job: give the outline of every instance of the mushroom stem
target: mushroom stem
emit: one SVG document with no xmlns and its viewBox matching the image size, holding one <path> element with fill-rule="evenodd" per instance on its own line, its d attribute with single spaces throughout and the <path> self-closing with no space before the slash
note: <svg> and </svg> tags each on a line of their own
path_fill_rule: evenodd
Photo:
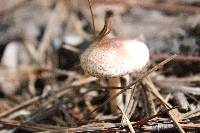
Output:
<svg viewBox="0 0 200 133">
<path fill-rule="evenodd" d="M 121 93 L 120 95 L 116 97 L 116 98 L 111 101 L 111 111 L 114 113 L 119 113 L 119 111 L 117 107 L 117 104 L 122 110 L 124 109 L 123 96 Z M 118 77 L 113 77 L 108 79 L 109 81 L 109 86 L 114 87 L 121 87 L 121 85 L 120 78 Z M 109 89 L 109 93 L 110 97 L 112 97 L 118 93 L 119 92 L 121 91 L 117 89 Z"/>
</svg>

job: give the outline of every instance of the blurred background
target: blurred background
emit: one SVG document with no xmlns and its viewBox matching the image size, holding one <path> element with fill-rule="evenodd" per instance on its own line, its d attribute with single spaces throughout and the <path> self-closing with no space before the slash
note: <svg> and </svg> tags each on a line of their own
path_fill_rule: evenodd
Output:
<svg viewBox="0 0 200 133">
<path fill-rule="evenodd" d="M 93 14 L 95 27 L 94 33 L 91 11 L 87 0 L 0 0 L 0 59 L 1 63 L 0 72 L 0 118 L 7 118 L 15 120 L 19 120 L 46 123 L 46 120 L 51 119 L 50 124 L 60 123 L 65 125 L 58 115 L 53 118 L 48 118 L 58 109 L 53 106 L 61 101 L 65 103 L 65 110 L 76 119 L 82 118 L 93 106 L 102 103 L 103 99 L 108 97 L 108 94 L 101 90 L 87 94 L 88 88 L 95 90 L 98 85 L 104 85 L 105 83 L 100 81 L 96 83 L 96 78 L 90 77 L 81 70 L 79 59 L 80 55 L 92 42 L 96 34 L 103 29 L 105 12 L 111 9 L 114 13 L 112 28 L 112 34 L 117 37 L 124 39 L 139 39 L 144 41 L 150 50 L 152 66 L 174 54 L 178 55 L 175 60 L 166 65 L 158 73 L 167 77 L 170 76 L 178 78 L 182 78 L 190 76 L 197 76 L 197 81 L 191 86 L 196 86 L 200 85 L 199 79 L 200 65 L 200 0 L 101 0 L 91 0 Z M 44 117 L 33 116 L 37 113 L 53 107 L 55 111 Z M 195 109 L 199 104 L 198 98 L 187 98 L 193 105 L 184 111 Z M 23 106 L 22 112 L 16 111 L 20 108 L 12 109 L 28 100 L 30 102 L 26 108 Z M 73 87 L 80 89 L 73 89 L 73 91 L 64 92 L 60 97 L 51 99 L 58 94 L 62 90 Z M 46 94 L 48 89 L 53 90 L 53 94 Z M 47 99 L 47 101 L 39 100 L 42 95 Z M 74 96 L 82 96 L 82 99 Z M 50 97 L 46 98 L 46 95 L 50 95 Z M 9 131 L 3 129 L 1 131 Z M 91 101 L 92 103 L 84 102 Z"/>
</svg>

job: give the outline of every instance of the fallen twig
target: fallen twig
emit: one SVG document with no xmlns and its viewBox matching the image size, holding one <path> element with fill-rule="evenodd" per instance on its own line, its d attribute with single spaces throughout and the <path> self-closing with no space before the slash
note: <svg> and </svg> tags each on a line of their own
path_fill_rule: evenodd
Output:
<svg viewBox="0 0 200 133">
<path fill-rule="evenodd" d="M 1 118 L 5 117 L 11 114 L 24 108 L 40 100 L 42 98 L 37 96 L 27 101 L 22 103 L 19 105 L 17 105 L 17 106 L 6 111 L 1 113 L 0 115 L 0 119 Z"/>
<path fill-rule="evenodd" d="M 151 89 L 148 90 L 154 94 L 154 96 L 155 96 L 160 100 L 163 105 L 164 103 L 164 107 L 167 108 L 165 109 L 172 108 L 172 106 L 168 104 L 160 94 L 154 85 L 149 78 L 148 80 L 146 79 L 142 80 L 144 81 L 146 85 Z M 172 110 L 173 111 L 169 111 L 168 113 L 172 120 L 173 120 L 177 127 L 180 132 L 181 133 L 185 133 L 185 132 L 182 128 L 178 121 L 178 119 L 177 119 L 174 111 Z"/>
<path fill-rule="evenodd" d="M 182 4 L 170 3 L 159 3 L 151 2 L 147 2 L 143 0 L 131 1 L 125 1 L 117 0 L 113 1 L 103 0 L 96 0 L 96 3 L 113 4 L 119 4 L 123 5 L 128 8 L 137 7 L 141 7 L 147 9 L 154 9 L 164 11 L 179 13 L 200 13 L 200 8 L 196 6 L 186 5 Z"/>
<path fill-rule="evenodd" d="M 43 37 L 38 50 L 39 52 L 38 58 L 40 63 L 43 63 L 44 59 L 44 56 L 47 49 L 51 43 L 51 41 L 52 37 L 59 31 L 57 31 L 62 22 L 66 16 L 65 12 L 66 10 L 66 4 L 64 0 L 59 0 L 61 1 L 57 1 L 56 6 L 51 15 L 50 19 L 48 23 Z"/>
<path fill-rule="evenodd" d="M 26 0 L 14 0 L 16 1 L 8 0 L 3 0 L 2 2 L 1 0 L 0 7 L 0 16 L 4 14 L 6 14 L 11 11 L 12 11 L 21 6 L 28 1 Z"/>
<path fill-rule="evenodd" d="M 187 111 L 189 110 L 189 101 L 188 103 L 187 99 L 183 93 L 179 92 L 174 92 L 176 93 L 173 93 L 174 98 L 177 105 L 180 110 Z"/>
<path fill-rule="evenodd" d="M 200 60 L 200 56 L 190 56 L 178 55 L 173 59 L 176 61 L 183 61 L 181 62 L 186 61 L 194 61 L 199 62 Z M 166 59 L 170 57 L 170 55 L 164 54 L 152 54 L 150 57 L 151 59 L 157 61 L 161 61 Z"/>
<path fill-rule="evenodd" d="M 195 6 L 186 5 L 180 4 L 170 3 L 172 4 L 168 3 L 155 3 L 151 2 L 137 1 L 138 2 L 133 2 L 132 6 L 137 6 L 148 9 L 155 9 L 165 11 L 171 12 L 190 13 L 200 13 L 200 8 Z"/>
<path fill-rule="evenodd" d="M 124 117 L 129 128 L 131 133 L 135 133 L 133 126 L 132 126 L 130 121 L 128 117 L 126 115 L 124 111 L 118 106 L 119 109 L 123 115 L 123 117 Z"/>
<path fill-rule="evenodd" d="M 192 87 L 184 85 L 176 84 L 177 83 L 161 82 L 163 83 L 156 82 L 156 86 L 157 84 L 162 90 L 160 91 L 169 92 L 167 93 L 171 92 L 169 93 L 177 92 L 181 92 L 185 94 L 187 94 L 200 95 L 200 87 Z"/>
</svg>

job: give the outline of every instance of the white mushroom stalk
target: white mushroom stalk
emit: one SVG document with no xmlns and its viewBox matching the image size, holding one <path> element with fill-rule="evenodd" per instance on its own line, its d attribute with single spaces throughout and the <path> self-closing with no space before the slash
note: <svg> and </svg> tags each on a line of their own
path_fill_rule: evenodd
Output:
<svg viewBox="0 0 200 133">
<path fill-rule="evenodd" d="M 119 112 L 118 111 L 118 107 L 117 106 L 121 107 L 120 108 L 120 109 L 124 109 L 123 96 L 124 95 L 120 95 L 116 98 L 112 100 L 110 104 L 111 104 L 111 111 L 115 113 Z M 115 78 L 111 78 L 107 79 L 109 80 L 109 86 L 114 87 L 121 87 L 121 85 L 120 78 L 118 77 L 113 77 Z M 121 91 L 119 90 L 113 89 L 109 89 L 109 93 L 110 97 L 116 96 L 115 95 L 119 92 Z"/>
</svg>

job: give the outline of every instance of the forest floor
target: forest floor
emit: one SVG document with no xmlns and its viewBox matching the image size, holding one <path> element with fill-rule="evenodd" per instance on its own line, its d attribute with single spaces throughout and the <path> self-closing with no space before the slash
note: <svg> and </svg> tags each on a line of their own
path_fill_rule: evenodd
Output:
<svg viewBox="0 0 200 133">
<path fill-rule="evenodd" d="M 185 132 L 196 133 L 200 132 L 200 0 L 194 0 L 113 0 L 0 0 L 0 58 L 1 62 L 0 71 L 0 133 L 27 133 L 31 132 L 50 133 L 85 132 L 100 132 L 104 133 L 117 132 L 122 132 L 141 133 L 145 132 L 160 133 L 169 132 L 174 133 L 178 132 L 183 133 Z M 139 75 L 131 74 L 123 76 L 121 78 L 122 87 L 115 88 L 109 87 L 107 79 L 99 79 L 86 74 L 81 67 L 79 57 L 84 51 L 93 41 L 96 35 L 100 32 L 104 25 L 104 17 L 107 10 L 112 10 L 114 14 L 111 34 L 116 37 L 123 39 L 137 39 L 145 42 L 150 50 L 150 61 L 144 72 Z M 116 113 L 111 112 L 110 103 L 115 97 L 109 97 L 109 89 L 121 89 L 121 94 L 124 98 L 125 103 L 131 102 L 133 104 Z M 131 99 L 126 99 L 127 93 L 131 93 Z M 122 117 L 126 120 L 121 121 Z M 89 5 L 90 1 L 91 9 Z"/>
</svg>

